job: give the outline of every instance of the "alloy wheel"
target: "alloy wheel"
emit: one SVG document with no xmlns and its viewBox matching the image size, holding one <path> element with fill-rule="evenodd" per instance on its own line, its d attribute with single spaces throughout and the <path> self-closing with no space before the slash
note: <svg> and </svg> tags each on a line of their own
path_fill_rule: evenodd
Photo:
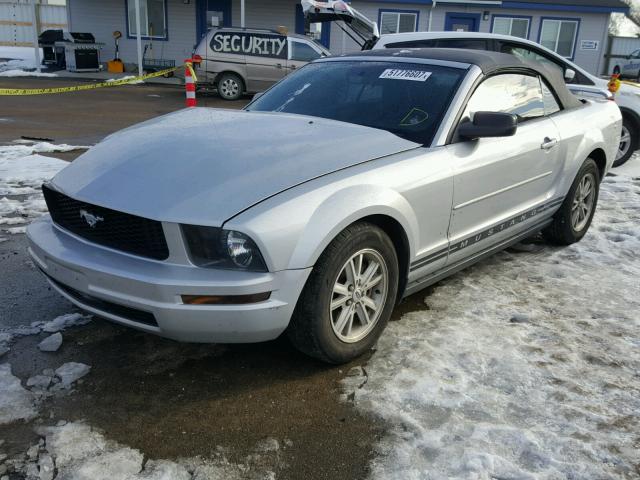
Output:
<svg viewBox="0 0 640 480">
<path fill-rule="evenodd" d="M 619 146 L 617 154 L 616 159 L 617 160 L 623 157 L 627 154 L 630 147 L 631 141 L 631 135 L 629 129 L 623 125 L 621 135 Z"/>
<path fill-rule="evenodd" d="M 239 89 L 239 85 L 234 79 L 228 78 L 223 81 L 220 86 L 221 93 L 224 97 L 229 98 L 233 98 L 238 95 Z"/>
<path fill-rule="evenodd" d="M 571 212 L 571 224 L 575 232 L 581 232 L 588 223 L 595 204 L 596 186 L 596 181 L 595 176 L 591 173 L 587 173 L 582 178 L 575 192 Z"/>
<path fill-rule="evenodd" d="M 389 274 L 386 262 L 380 253 L 372 249 L 363 249 L 352 255 L 343 266 L 334 282 L 330 307 L 331 326 L 336 336 L 345 343 L 354 343 L 366 337 L 374 328 L 384 310 L 389 282 Z"/>
</svg>

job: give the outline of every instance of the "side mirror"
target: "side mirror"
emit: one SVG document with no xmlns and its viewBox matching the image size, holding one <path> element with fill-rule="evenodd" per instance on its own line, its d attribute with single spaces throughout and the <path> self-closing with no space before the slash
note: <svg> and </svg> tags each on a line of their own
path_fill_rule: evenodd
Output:
<svg viewBox="0 0 640 480">
<path fill-rule="evenodd" d="M 458 128 L 458 133 L 461 138 L 468 140 L 487 137 L 503 137 L 512 136 L 516 133 L 518 121 L 516 115 L 499 112 L 476 112 L 473 117 L 473 121 L 468 120 L 461 123 Z"/>
<path fill-rule="evenodd" d="M 252 99 L 252 101 L 255 101 L 256 100 L 264 94 L 264 92 L 259 92 L 255 93 Z"/>
<path fill-rule="evenodd" d="M 564 72 L 564 79 L 569 82 L 573 81 L 575 79 L 576 73 L 573 69 L 567 68 Z"/>
</svg>

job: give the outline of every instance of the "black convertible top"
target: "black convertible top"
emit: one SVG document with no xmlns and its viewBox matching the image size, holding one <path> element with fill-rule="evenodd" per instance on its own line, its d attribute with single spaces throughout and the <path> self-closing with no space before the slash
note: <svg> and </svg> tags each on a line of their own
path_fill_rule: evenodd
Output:
<svg viewBox="0 0 640 480">
<path fill-rule="evenodd" d="M 572 94 L 567 88 L 563 78 L 555 69 L 548 68 L 542 63 L 523 60 L 511 54 L 490 51 L 450 48 L 395 48 L 387 49 L 372 50 L 339 56 L 340 59 L 351 58 L 390 57 L 407 59 L 428 60 L 448 61 L 478 66 L 486 76 L 502 71 L 532 70 L 543 77 L 556 93 L 560 102 L 565 109 L 578 107 L 582 105 L 579 99 Z"/>
</svg>

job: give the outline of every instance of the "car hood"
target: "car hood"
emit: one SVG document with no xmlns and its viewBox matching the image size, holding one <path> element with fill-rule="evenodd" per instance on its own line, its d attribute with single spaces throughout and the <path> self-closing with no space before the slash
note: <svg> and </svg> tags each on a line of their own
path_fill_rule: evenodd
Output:
<svg viewBox="0 0 640 480">
<path fill-rule="evenodd" d="M 419 147 L 416 143 L 404 140 L 386 131 L 337 121 L 291 114 L 197 108 L 180 111 L 148 121 L 113 134 L 81 156 L 54 177 L 51 182 L 53 187 L 78 200 L 155 220 L 217 226 L 249 207 L 282 191 L 317 177 L 364 162 Z"/>
</svg>

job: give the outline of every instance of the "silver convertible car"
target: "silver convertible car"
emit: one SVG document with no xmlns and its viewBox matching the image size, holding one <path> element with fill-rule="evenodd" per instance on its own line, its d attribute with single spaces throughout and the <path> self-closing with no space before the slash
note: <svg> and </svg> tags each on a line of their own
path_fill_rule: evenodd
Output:
<svg viewBox="0 0 640 480">
<path fill-rule="evenodd" d="M 56 290 L 82 309 L 119 323 L 178 340 L 194 342 L 256 342 L 274 339 L 285 331 L 299 350 L 330 363 L 346 362 L 370 349 L 385 327 L 398 300 L 540 230 L 552 243 L 570 245 L 586 234 L 596 207 L 600 182 L 614 160 L 621 131 L 621 113 L 613 101 L 580 101 L 569 93 L 563 81 L 541 66 L 501 53 L 443 49 L 399 50 L 390 49 L 317 60 L 284 79 L 240 111 L 197 108 L 162 116 L 111 135 L 68 166 L 42 187 L 50 214 L 28 226 L 31 256 Z"/>
</svg>

